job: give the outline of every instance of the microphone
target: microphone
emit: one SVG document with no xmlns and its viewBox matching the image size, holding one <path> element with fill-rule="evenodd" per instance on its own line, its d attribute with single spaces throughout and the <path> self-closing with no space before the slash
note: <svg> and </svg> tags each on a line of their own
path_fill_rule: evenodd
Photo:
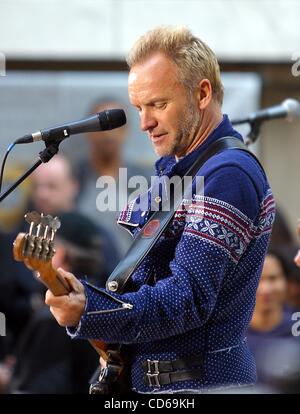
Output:
<svg viewBox="0 0 300 414">
<path fill-rule="evenodd" d="M 281 104 L 267 108 L 251 113 L 248 117 L 234 120 L 230 121 L 233 125 L 245 123 L 256 124 L 260 123 L 266 120 L 268 120 L 280 118 L 284 118 L 291 122 L 296 118 L 300 116 L 300 103 L 294 99 L 289 98 L 284 100 Z"/>
<path fill-rule="evenodd" d="M 112 129 L 117 128 L 126 124 L 126 116 L 124 110 L 120 109 L 112 109 L 103 111 L 84 119 L 68 123 L 58 126 L 42 130 L 29 134 L 23 136 L 15 141 L 15 144 L 19 144 L 30 143 L 42 140 L 45 141 L 61 141 L 71 135 L 82 133 L 91 132 L 111 130 Z"/>
</svg>

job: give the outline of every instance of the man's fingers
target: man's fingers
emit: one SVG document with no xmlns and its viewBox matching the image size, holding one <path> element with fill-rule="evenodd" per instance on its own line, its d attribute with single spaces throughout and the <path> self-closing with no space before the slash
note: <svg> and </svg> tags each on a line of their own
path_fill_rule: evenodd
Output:
<svg viewBox="0 0 300 414">
<path fill-rule="evenodd" d="M 61 296 L 54 296 L 52 292 L 49 290 L 47 290 L 45 297 L 45 302 L 48 306 L 55 307 L 61 307 L 62 305 L 65 301 L 67 295 Z"/>
<path fill-rule="evenodd" d="M 102 358 L 104 357 L 100 356 L 100 361 L 99 359 L 101 368 L 106 368 L 107 366 L 107 362 Z"/>
<path fill-rule="evenodd" d="M 63 327 L 68 326 L 68 320 L 67 322 L 66 314 L 58 308 L 56 307 L 51 306 L 49 307 L 50 311 L 58 323 L 59 325 Z"/>
<path fill-rule="evenodd" d="M 66 280 L 66 281 L 69 285 L 73 291 L 78 292 L 82 291 L 83 284 L 82 286 L 82 284 L 72 273 L 68 272 L 61 268 L 59 268 L 58 267 L 57 272 L 62 278 Z"/>
<path fill-rule="evenodd" d="M 83 284 L 71 273 L 59 268 L 56 273 L 62 278 L 70 285 L 71 289 L 70 293 L 66 295 L 58 296 L 54 296 L 50 290 L 46 291 L 45 302 L 50 308 L 51 312 L 57 321 L 61 326 L 77 326 L 80 320 L 81 316 L 84 311 L 86 300 L 85 292 Z"/>
</svg>

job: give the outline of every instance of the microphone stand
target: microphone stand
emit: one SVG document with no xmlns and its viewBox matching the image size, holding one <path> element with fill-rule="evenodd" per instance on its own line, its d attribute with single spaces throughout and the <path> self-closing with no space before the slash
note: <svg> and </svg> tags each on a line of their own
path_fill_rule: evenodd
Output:
<svg viewBox="0 0 300 414">
<path fill-rule="evenodd" d="M 251 128 L 250 131 L 247 136 L 245 141 L 246 145 L 250 145 L 254 143 L 257 139 L 260 134 L 260 130 L 261 128 L 262 122 L 258 121 L 250 121 L 249 123 Z"/>
<path fill-rule="evenodd" d="M 34 165 L 30 168 L 13 184 L 2 194 L 0 196 L 0 202 L 1 202 L 16 188 L 35 170 L 43 163 L 45 163 L 49 161 L 53 158 L 54 155 L 58 153 L 60 142 L 61 144 L 62 138 L 61 140 L 45 142 L 46 148 L 42 151 L 39 154 L 39 158 Z"/>
<path fill-rule="evenodd" d="M 245 123 L 247 122 L 250 126 L 250 131 L 246 137 L 245 140 L 245 144 L 248 146 L 252 144 L 256 141 L 260 134 L 261 124 L 262 126 L 262 121 L 255 120 L 251 121 L 243 121 L 241 122 L 237 120 L 238 121 L 232 121 L 232 125 L 235 125 Z"/>
</svg>

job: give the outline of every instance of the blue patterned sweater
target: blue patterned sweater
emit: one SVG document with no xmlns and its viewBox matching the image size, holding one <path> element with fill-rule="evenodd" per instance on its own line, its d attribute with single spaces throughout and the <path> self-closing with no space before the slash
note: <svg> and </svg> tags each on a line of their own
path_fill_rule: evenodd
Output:
<svg viewBox="0 0 300 414">
<path fill-rule="evenodd" d="M 66 329 L 73 338 L 101 339 L 109 343 L 123 343 L 133 356 L 131 373 L 132 387 L 139 392 L 166 392 L 172 390 L 199 390 L 219 387 L 253 384 L 256 380 L 256 371 L 254 359 L 248 348 L 245 335 L 254 307 L 256 290 L 268 244 L 275 213 L 274 200 L 266 176 L 254 158 L 244 151 L 231 148 L 212 157 L 199 169 L 198 176 L 204 176 L 204 194 L 194 194 L 191 201 L 177 210 L 172 221 L 153 249 L 133 275 L 134 291 L 122 294 L 115 294 L 84 281 L 87 303 L 78 327 Z M 181 358 L 201 353 L 203 360 L 203 373 L 199 379 L 177 382 L 158 389 L 146 385 L 143 380 L 144 375 L 141 364 L 146 360 L 168 360 Z M 232 127 L 228 117 L 224 115 L 223 120 L 202 145 L 176 163 L 175 157 L 163 157 L 156 164 L 158 175 L 172 176 L 183 171 L 215 140 L 228 135 L 243 139 Z M 149 214 L 134 210 L 134 200 L 121 214 L 119 223 L 135 235 L 147 220 Z M 154 282 L 150 285 L 145 283 L 150 274 L 154 275 Z M 125 304 L 132 304 L 130 310 Z"/>
</svg>

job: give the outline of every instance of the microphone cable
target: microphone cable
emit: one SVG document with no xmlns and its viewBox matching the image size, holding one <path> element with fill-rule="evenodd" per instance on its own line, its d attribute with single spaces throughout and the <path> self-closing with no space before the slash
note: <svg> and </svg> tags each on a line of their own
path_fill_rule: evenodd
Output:
<svg viewBox="0 0 300 414">
<path fill-rule="evenodd" d="M 6 162 L 7 159 L 9 154 L 16 144 L 15 142 L 9 145 L 7 149 L 4 157 L 2 161 L 0 176 L 0 194 L 1 194 L 3 178 L 4 174 L 4 170 Z"/>
</svg>

